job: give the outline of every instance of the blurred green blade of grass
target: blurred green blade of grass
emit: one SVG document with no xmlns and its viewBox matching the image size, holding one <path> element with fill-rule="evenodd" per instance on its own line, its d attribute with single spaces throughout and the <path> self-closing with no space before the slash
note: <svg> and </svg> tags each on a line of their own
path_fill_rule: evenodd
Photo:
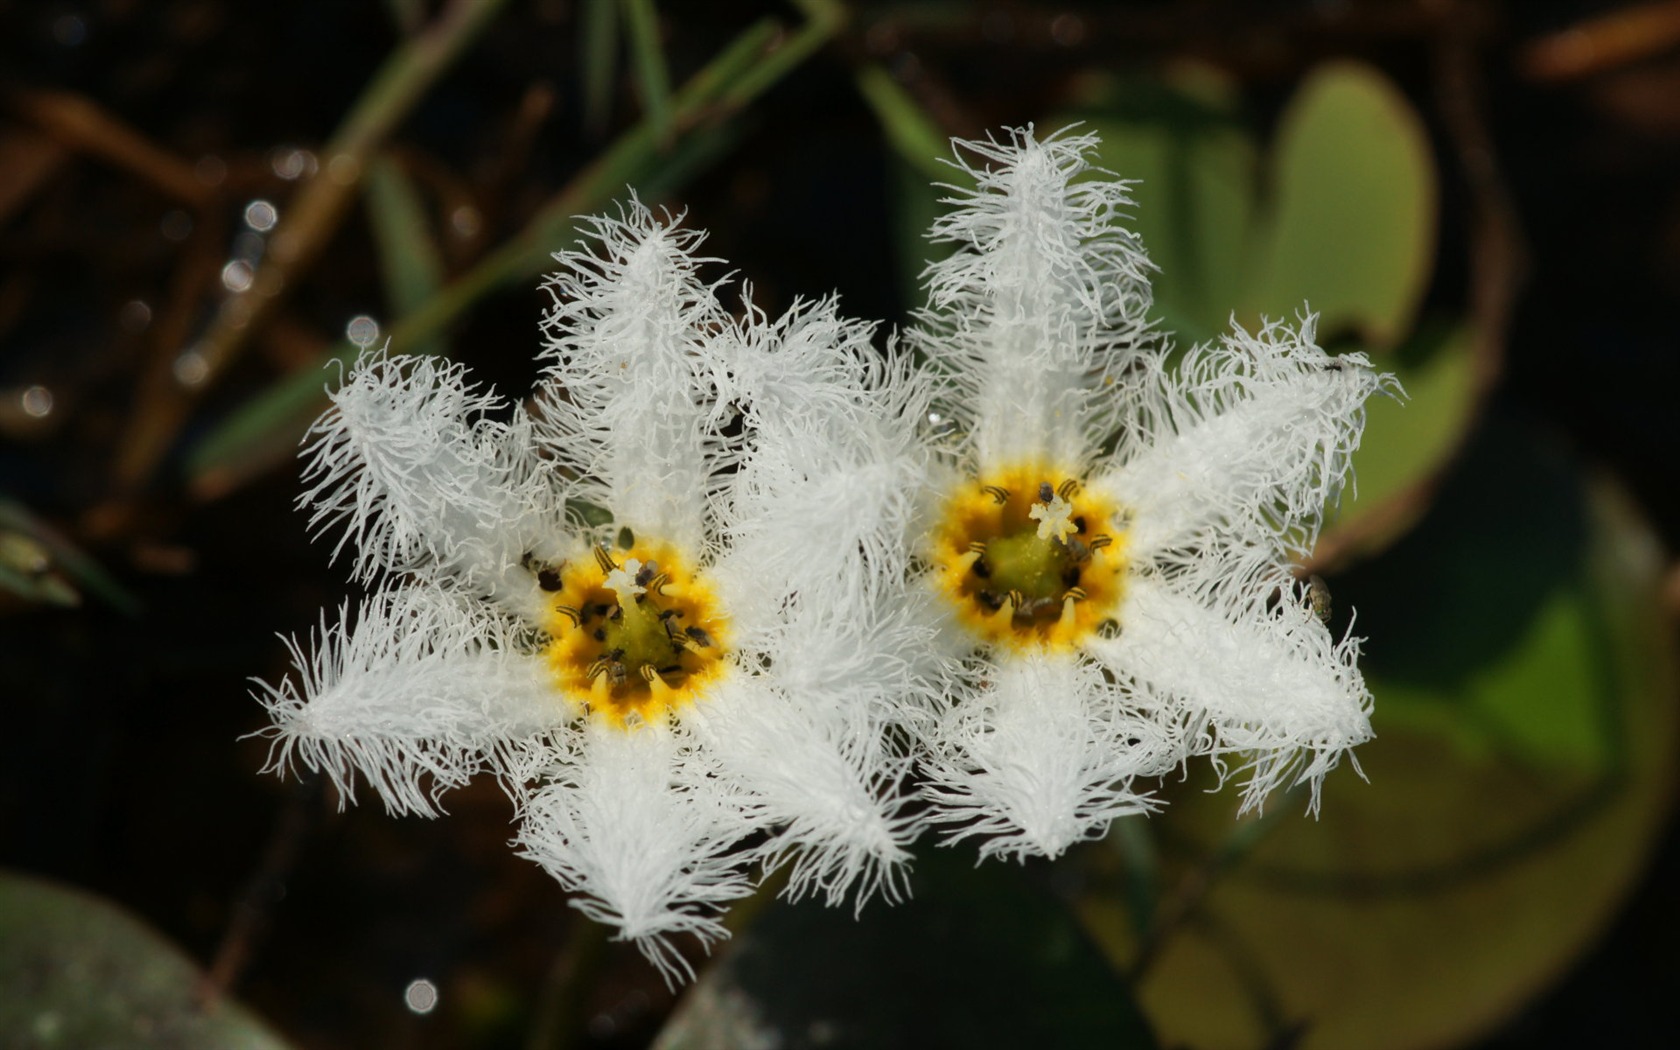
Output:
<svg viewBox="0 0 1680 1050">
<path fill-rule="evenodd" d="M 625 21 L 630 48 L 631 59 L 649 129 L 657 140 L 668 140 L 671 128 L 671 111 L 670 88 L 666 62 L 660 39 L 657 14 L 651 0 L 623 0 Z"/>
<path fill-rule="evenodd" d="M 888 71 L 876 64 L 866 64 L 857 70 L 855 76 L 857 89 L 874 113 L 894 150 L 917 171 L 935 181 L 948 181 L 954 170 L 940 160 L 949 154 L 949 139 L 929 114 L 903 89 Z"/>
<path fill-rule="evenodd" d="M 337 229 L 348 208 L 362 170 L 377 150 L 432 86 L 492 20 L 507 0 L 452 0 L 430 26 L 404 39 L 384 60 L 349 109 L 323 151 L 322 172 L 308 180 L 285 209 L 267 255 L 244 293 L 225 302 L 195 346 L 205 367 L 205 385 L 215 380 L 243 351 L 252 335 L 264 328 Z M 121 487 L 133 488 L 152 475 L 174 445 L 189 414 L 188 401 L 194 396 L 180 386 L 167 369 L 152 369 L 120 448 L 113 473 Z"/>
<path fill-rule="evenodd" d="M 575 218 L 603 206 L 627 186 L 637 184 L 666 193 L 695 170 L 720 155 L 733 132 L 727 120 L 756 95 L 743 93 L 741 83 L 750 79 L 761 92 L 776 81 L 763 77 L 763 67 L 769 63 L 785 74 L 790 53 L 810 54 L 812 34 L 833 32 L 831 23 L 813 23 L 775 48 L 778 32 L 774 21 L 764 20 L 747 29 L 674 95 L 678 138 L 670 150 L 663 150 L 647 119 L 627 131 L 555 196 L 517 234 L 470 271 L 444 287 L 390 329 L 391 352 L 415 352 L 416 347 L 438 335 L 488 293 L 514 281 L 529 279 L 544 271 L 553 250 L 571 239 Z M 187 453 L 185 468 L 190 485 L 200 496 L 212 497 L 273 465 L 285 455 L 321 408 L 326 378 L 317 367 L 307 367 L 273 384 L 215 427 Z M 352 360 L 358 349 L 342 341 L 319 360 L 318 365 Z"/>
<path fill-rule="evenodd" d="M 385 0 L 385 4 L 390 14 L 393 24 L 405 35 L 411 35 L 419 30 L 425 21 L 425 0 Z"/>
<path fill-rule="evenodd" d="M 0 497 L 0 588 L 12 591 L 29 600 L 64 606 L 79 605 L 80 595 L 71 581 L 126 615 L 133 616 L 140 612 L 140 602 L 104 570 L 99 563 L 15 500 Z"/>
<path fill-rule="evenodd" d="M 580 10 L 579 62 L 583 72 L 583 105 L 585 125 L 592 133 L 599 133 L 607 127 L 611 111 L 613 79 L 617 63 L 618 31 L 617 0 L 585 0 Z"/>
<path fill-rule="evenodd" d="M 410 316 L 436 295 L 443 282 L 443 265 L 421 196 L 397 160 L 389 153 L 382 153 L 371 164 L 364 187 L 378 259 L 390 309 L 394 316 Z M 441 353 L 445 347 L 440 334 L 418 340 L 411 350 L 423 354 Z"/>
</svg>

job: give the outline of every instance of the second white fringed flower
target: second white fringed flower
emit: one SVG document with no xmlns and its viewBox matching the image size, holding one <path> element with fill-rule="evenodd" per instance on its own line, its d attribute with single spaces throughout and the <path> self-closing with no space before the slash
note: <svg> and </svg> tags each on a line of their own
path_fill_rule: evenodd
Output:
<svg viewBox="0 0 1680 1050">
<path fill-rule="evenodd" d="M 1101 835 L 1113 819 L 1154 806 L 1140 782 L 1202 755 L 1245 775 L 1245 809 L 1285 782 L 1308 783 L 1315 809 L 1321 780 L 1350 748 L 1369 737 L 1370 696 L 1356 667 L 1357 641 L 1333 639 L 1291 574 L 1290 557 L 1312 546 L 1324 507 L 1338 496 L 1360 437 L 1366 398 L 1396 385 L 1357 353 L 1331 357 L 1314 344 L 1313 321 L 1234 331 L 1217 345 L 1188 350 L 1174 365 L 1147 327 L 1150 265 L 1136 237 L 1123 227 L 1127 186 L 1090 166 L 1094 137 L 1068 134 L 1039 141 L 1028 128 L 997 142 L 957 143 L 978 162 L 957 161 L 970 183 L 930 234 L 956 251 L 927 270 L 928 303 L 908 337 L 943 385 L 932 443 L 940 453 L 927 483 L 940 508 L 924 550 L 927 588 L 939 597 L 948 656 L 936 727 L 925 735 L 927 796 L 953 839 L 978 837 L 982 855 L 1057 855 L 1074 842 Z"/>
<path fill-rule="evenodd" d="M 821 893 L 831 902 L 899 892 L 906 847 L 918 828 L 900 788 L 911 760 L 902 742 L 911 652 L 927 640 L 904 598 L 921 455 L 912 428 L 927 409 L 907 374 L 870 348 L 871 327 L 840 320 L 833 301 L 798 304 L 782 319 L 732 319 L 697 273 L 699 238 L 633 204 L 619 217 L 592 220 L 596 249 L 560 255 L 544 369 L 529 411 L 472 386 L 462 368 L 431 359 L 370 355 L 349 371 L 306 451 L 314 527 L 339 531 L 360 578 L 376 586 L 355 617 L 324 626 L 312 647 L 293 644 L 298 677 L 258 691 L 271 717 L 272 767 L 321 770 L 350 798 L 359 776 L 394 810 L 431 814 L 439 794 L 483 770 L 499 775 L 522 805 L 518 845 L 578 896 L 577 907 L 632 939 L 670 976 L 687 972 L 672 936 L 723 937 L 718 912 L 753 886 L 752 863 L 791 865 L 790 894 Z"/>
</svg>

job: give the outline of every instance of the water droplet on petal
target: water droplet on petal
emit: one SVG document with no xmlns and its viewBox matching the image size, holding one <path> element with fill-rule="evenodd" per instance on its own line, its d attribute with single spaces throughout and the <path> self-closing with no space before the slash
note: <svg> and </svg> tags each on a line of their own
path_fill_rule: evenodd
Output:
<svg viewBox="0 0 1680 1050">
<path fill-rule="evenodd" d="M 272 229 L 278 221 L 278 211 L 272 203 L 263 199 L 256 199 L 249 202 L 244 211 L 244 221 L 255 232 L 264 233 Z"/>
<path fill-rule="evenodd" d="M 253 271 L 249 263 L 242 260 L 237 259 L 229 262 L 223 267 L 221 278 L 223 285 L 228 291 L 238 294 L 250 290 L 253 278 Z"/>
<path fill-rule="evenodd" d="M 185 387 L 195 387 L 203 383 L 208 377 L 208 361 L 196 346 L 181 353 L 173 364 L 173 373 L 177 381 Z"/>
<path fill-rule="evenodd" d="M 152 311 L 148 303 L 142 300 L 134 299 L 125 304 L 119 312 L 118 318 L 121 326 L 130 333 L 138 333 L 143 331 L 150 325 L 152 318 Z"/>
<path fill-rule="evenodd" d="M 364 349 L 373 344 L 380 337 L 380 326 L 374 319 L 366 315 L 358 315 L 350 320 L 346 327 L 346 336 L 350 342 L 359 347 Z"/>
<path fill-rule="evenodd" d="M 404 1003 L 410 1011 L 418 1015 L 426 1015 L 434 1010 L 439 1000 L 438 989 L 434 983 L 424 978 L 417 978 L 409 983 L 404 992 Z"/>
<path fill-rule="evenodd" d="M 49 388 L 38 384 L 27 387 L 22 393 L 20 400 L 22 409 L 28 416 L 39 419 L 44 418 L 50 414 L 53 408 L 54 398 Z"/>
</svg>

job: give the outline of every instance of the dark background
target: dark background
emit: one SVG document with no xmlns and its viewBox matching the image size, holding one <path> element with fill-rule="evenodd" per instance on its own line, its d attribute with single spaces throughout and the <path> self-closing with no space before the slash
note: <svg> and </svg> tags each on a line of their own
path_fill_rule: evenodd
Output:
<svg viewBox="0 0 1680 1050">
<path fill-rule="evenodd" d="M 391 820 L 375 805 L 338 811 L 326 790 L 256 775 L 265 755 L 246 678 L 277 679 L 287 668 L 276 634 L 305 631 L 350 590 L 292 508 L 298 481 L 289 463 L 209 494 L 186 484 L 182 458 L 194 440 L 248 398 L 338 339 L 350 315 L 388 315 L 364 214 L 353 209 L 262 336 L 192 404 L 164 459 L 142 479 L 117 479 L 114 464 L 150 394 L 144 379 L 181 348 L 160 326 L 202 332 L 221 297 L 214 277 L 247 200 L 296 192 L 269 165 L 277 146 L 319 149 L 399 36 L 389 5 L 321 0 L 257 6 L 223 0 L 0 4 L 0 122 L 2 185 L 59 133 L 30 103 L 44 90 L 88 100 L 191 170 L 216 157 L 226 171 L 191 208 L 127 169 L 67 147 L 47 178 L 0 209 L 0 489 L 97 560 L 139 604 L 132 615 L 89 593 L 78 608 L 55 609 L 0 595 L 0 863 L 106 894 L 156 925 L 301 1047 L 533 1045 L 547 1020 L 540 992 L 586 954 L 600 974 L 587 991 L 578 1046 L 643 1046 L 673 1001 L 634 953 L 614 944 L 599 958 L 556 884 L 508 850 L 510 806 L 491 784 L 457 793 L 443 821 Z M 1397 80 L 1429 125 L 1442 161 L 1443 210 L 1431 306 L 1469 310 L 1476 273 L 1462 158 L 1446 129 L 1434 57 L 1443 37 L 1469 39 L 1497 164 L 1522 236 L 1520 284 L 1490 411 L 1525 420 L 1622 478 L 1671 551 L 1680 537 L 1680 308 L 1680 43 L 1570 77 L 1535 70 L 1533 44 L 1626 3 L 1279 3 L 945 4 L 946 19 L 859 4 L 846 31 L 746 112 L 731 150 L 672 195 L 770 310 L 834 288 L 854 316 L 903 318 L 889 198 L 890 149 L 850 78 L 861 57 L 887 63 L 949 133 L 967 136 L 1042 116 L 1062 100 L 1070 70 L 1203 57 L 1235 74 L 1262 128 L 1306 68 L 1330 55 L 1366 58 Z M 455 274 L 512 233 L 638 112 L 625 74 L 598 131 L 582 109 L 575 5 L 542 0 L 511 4 L 400 125 L 392 141 L 435 198 L 471 202 L 481 218 L 477 236 L 444 239 L 444 265 Z M 1645 1043 L 1673 1026 L 1680 844 L 1671 830 L 1623 915 L 1557 985 L 1479 1046 Z M 486 297 L 450 333 L 454 354 L 504 390 L 525 388 L 543 299 L 533 282 Z M 672 80 L 679 81 L 757 16 L 796 17 L 775 4 L 661 4 Z M 403 1010 L 400 989 L 422 975 L 445 986 L 444 1008 L 424 1020 Z M 53 412 L 35 419 L 14 408 L 26 387 L 50 388 Z M 1072 12 L 1082 32 L 1058 43 L 1053 21 Z M 166 233 L 172 212 L 190 215 L 185 240 Z M 134 300 L 150 304 L 151 324 L 132 323 Z"/>
</svg>

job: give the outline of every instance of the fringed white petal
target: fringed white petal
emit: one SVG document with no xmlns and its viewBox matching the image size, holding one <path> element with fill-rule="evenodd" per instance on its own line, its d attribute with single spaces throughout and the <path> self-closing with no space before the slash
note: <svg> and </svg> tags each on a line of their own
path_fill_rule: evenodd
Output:
<svg viewBox="0 0 1680 1050">
<path fill-rule="evenodd" d="M 1375 393 L 1399 390 L 1392 377 L 1374 372 L 1363 354 L 1330 357 L 1314 344 L 1314 318 L 1308 316 L 1297 329 L 1273 322 L 1252 335 L 1239 327 L 1216 346 L 1194 347 L 1172 371 L 1162 358 L 1139 358 L 1133 376 L 1121 385 L 1123 430 L 1115 468 L 1104 471 L 1092 482 L 1134 513 L 1129 527 L 1133 558 L 1200 541 L 1210 532 L 1233 531 L 1244 541 L 1269 536 L 1289 549 L 1305 550 L 1315 541 L 1324 507 L 1338 498 L 1364 425 L 1364 402 Z"/>
<path fill-rule="evenodd" d="M 678 935 L 690 934 L 706 946 L 728 935 L 717 917 L 728 901 L 746 895 L 752 888 L 743 864 L 730 850 L 753 830 L 756 818 L 736 791 L 676 729 L 648 724 L 629 732 L 592 722 L 570 739 L 571 748 L 548 769 L 548 781 L 527 803 L 517 841 L 526 856 L 541 864 L 569 890 L 583 895 L 572 903 L 593 920 L 617 927 L 620 938 L 632 940 L 670 983 L 692 978 L 692 969 L 672 941 Z"/>
<path fill-rule="evenodd" d="M 1358 640 L 1350 636 L 1337 643 L 1312 611 L 1304 596 L 1280 570 L 1277 588 L 1241 584 L 1248 571 L 1237 564 L 1220 583 L 1192 591 L 1144 577 L 1131 580 L 1120 615 L 1122 628 L 1117 637 L 1092 640 L 1086 648 L 1116 674 L 1131 678 L 1139 692 L 1151 695 L 1162 719 L 1176 724 L 1184 735 L 1186 756 L 1208 754 L 1225 776 L 1227 758 L 1236 758 L 1236 774 L 1245 777 L 1242 809 L 1257 807 L 1278 785 L 1310 784 L 1312 811 L 1316 812 L 1322 780 L 1352 747 L 1370 738 L 1371 697 L 1357 668 Z"/>
<path fill-rule="evenodd" d="M 934 224 L 929 239 L 958 244 L 955 254 L 927 268 L 928 308 L 919 314 L 909 339 L 956 388 L 950 409 L 967 427 L 981 471 L 1028 460 L 1083 463 L 1101 438 L 1094 423 L 1108 415 L 1097 373 L 1115 368 L 1143 334 L 1151 297 L 1147 274 L 1151 267 L 1136 235 L 1118 224 L 1131 202 L 1125 182 L 1080 176 L 1098 172 L 1088 161 L 1097 144 L 1096 136 L 1064 134 L 1038 141 L 1030 128 L 1010 132 L 1005 142 L 957 142 L 980 162 L 958 158 L 956 165 L 976 186 L 947 201 L 956 207 Z"/>
<path fill-rule="evenodd" d="M 435 815 L 438 796 L 484 768 L 507 774 L 522 746 L 564 723 L 570 714 L 539 658 L 524 653 L 516 629 L 465 599 L 427 586 L 379 592 L 363 602 L 353 624 L 343 609 L 338 623 L 323 623 L 308 649 L 295 640 L 288 640 L 297 674 L 276 685 L 258 683 L 254 694 L 267 710 L 272 724 L 258 733 L 272 742 L 266 771 L 289 772 L 300 767 L 328 775 L 344 800 L 353 801 L 358 775 L 381 796 L 390 811 Z"/>
<path fill-rule="evenodd" d="M 473 590 L 522 607 L 528 604 L 533 580 L 519 570 L 521 554 L 559 534 L 564 500 L 556 477 L 531 456 L 530 422 L 518 409 L 506 423 L 488 417 L 508 408 L 494 393 L 470 385 L 463 367 L 436 358 L 364 354 L 330 396 L 332 405 L 311 428 L 304 448 L 306 488 L 298 503 L 311 511 L 310 527 L 318 533 L 340 532 L 334 556 L 349 546 L 355 551 L 355 575 L 366 581 L 388 571 L 414 571 L 458 577 Z"/>
<path fill-rule="evenodd" d="M 1154 723 L 1137 717 L 1097 667 L 1074 654 L 1029 652 L 1002 656 L 982 670 L 987 680 L 947 712 L 934 740 L 927 768 L 929 784 L 925 792 L 936 808 L 936 820 L 963 824 L 946 842 L 977 836 L 982 857 L 1058 856 L 1073 843 L 1101 836 L 1113 819 L 1153 809 L 1154 802 L 1131 788 L 1135 777 L 1157 773 L 1172 763 L 1169 741 Z"/>
<path fill-rule="evenodd" d="M 744 457 L 725 490 L 721 522 L 728 547 L 718 574 L 738 581 L 730 606 L 739 610 L 744 630 L 773 626 L 782 619 L 781 603 L 790 594 L 820 595 L 865 585 L 864 580 L 905 581 L 912 536 L 920 532 L 925 508 L 920 492 L 929 460 L 918 439 L 917 424 L 926 415 L 930 386 L 916 379 L 902 356 L 881 357 L 869 344 L 870 328 L 838 320 L 833 301 L 796 306 L 785 319 L 740 342 L 729 383 L 743 410 Z"/>
<path fill-rule="evenodd" d="M 773 832 L 759 852 L 767 870 L 792 863 L 787 892 L 792 899 L 817 893 L 836 906 L 851 892 L 856 909 L 878 892 L 890 901 L 902 897 L 908 848 L 921 827 L 903 790 L 910 759 L 887 748 L 883 732 L 905 690 L 889 655 L 848 647 L 836 663 L 812 663 L 811 652 L 779 654 L 796 674 L 786 683 L 777 675 L 741 677 L 682 716 L 728 776 L 753 794 Z"/>
<path fill-rule="evenodd" d="M 709 286 L 701 282 L 697 270 L 706 260 L 694 254 L 704 235 L 658 220 L 634 198 L 617 218 L 584 219 L 601 252 L 573 251 L 556 254 L 561 269 L 545 284 L 555 301 L 545 320 L 549 366 L 538 389 L 543 436 L 557 460 L 584 478 L 583 497 L 612 509 L 616 523 L 695 551 L 701 548 L 709 488 L 732 453 L 717 430 L 713 376 L 719 371 L 714 346 L 729 322 Z"/>
</svg>

